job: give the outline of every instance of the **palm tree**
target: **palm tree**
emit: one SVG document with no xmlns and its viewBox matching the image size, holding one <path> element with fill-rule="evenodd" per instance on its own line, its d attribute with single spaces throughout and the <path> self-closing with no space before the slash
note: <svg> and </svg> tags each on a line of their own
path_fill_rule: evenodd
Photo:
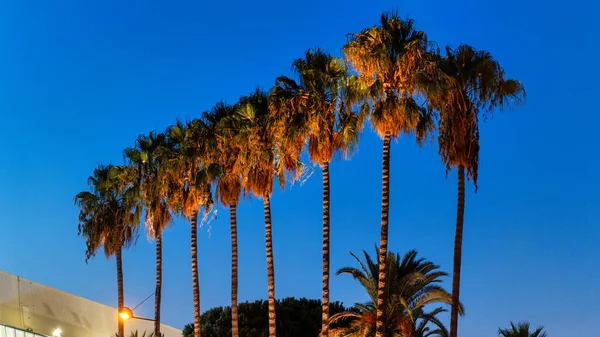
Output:
<svg viewBox="0 0 600 337">
<path fill-rule="evenodd" d="M 412 250 L 402 257 L 398 254 L 389 253 L 386 266 L 389 278 L 384 293 L 386 297 L 386 307 L 384 321 L 386 328 L 385 337 L 447 336 L 447 331 L 436 315 L 445 311 L 441 306 L 428 313 L 425 309 L 432 304 L 451 304 L 451 295 L 440 286 L 443 277 L 447 276 L 446 272 L 439 271 L 439 266 L 422 258 L 417 258 L 417 252 Z M 336 274 L 349 274 L 363 286 L 370 297 L 370 301 L 364 304 L 357 304 L 353 310 L 335 315 L 331 319 L 332 323 L 344 319 L 350 320 L 349 326 L 331 331 L 336 336 L 375 336 L 376 328 L 378 289 L 379 266 L 369 255 L 366 251 L 363 251 L 364 263 L 355 255 L 351 253 L 358 263 L 360 268 L 349 267 L 341 268 Z"/>
<path fill-rule="evenodd" d="M 137 173 L 137 177 L 145 210 L 145 223 L 148 233 L 149 238 L 154 238 L 156 242 L 156 278 L 155 301 L 155 324 L 154 335 L 160 336 L 160 319 L 162 280 L 162 235 L 163 231 L 171 222 L 171 215 L 167 199 L 169 186 L 165 182 L 165 169 L 161 166 L 164 159 L 168 158 L 169 152 L 166 135 L 163 133 L 150 132 L 148 136 L 140 135 L 136 140 L 135 146 L 125 150 L 125 157 L 129 160 L 131 165 Z"/>
<path fill-rule="evenodd" d="M 272 239 L 272 226 L 270 198 L 272 193 L 275 175 L 275 139 L 273 131 L 273 123 L 270 117 L 268 95 L 258 88 L 253 94 L 241 98 L 235 113 L 235 117 L 232 122 L 236 123 L 245 149 L 242 160 L 246 163 L 242 177 L 242 187 L 245 193 L 250 193 L 263 200 L 265 223 L 268 288 L 268 295 L 269 337 L 276 337 L 275 287 L 274 263 Z M 280 185 L 284 186 L 284 178 L 280 176 Z"/>
<path fill-rule="evenodd" d="M 446 57 L 437 57 L 436 68 L 420 73 L 418 80 L 419 85 L 426 94 L 430 105 L 439 112 L 439 153 L 448 173 L 455 166 L 458 170 L 458 194 L 452 288 L 453 300 L 450 329 L 451 337 L 456 337 L 458 330 L 458 309 L 460 286 L 463 227 L 465 201 L 465 170 L 468 179 L 472 180 L 477 190 L 479 151 L 479 114 L 485 116 L 492 113 L 495 108 L 502 108 L 515 102 L 519 102 L 525 98 L 524 88 L 520 82 L 504 78 L 504 71 L 487 51 L 478 51 L 467 45 L 461 45 L 456 50 L 446 47 Z"/>
<path fill-rule="evenodd" d="M 123 275 L 122 260 L 122 250 L 133 244 L 137 237 L 141 207 L 138 201 L 138 190 L 129 180 L 125 182 L 113 178 L 111 172 L 115 170 L 127 170 L 123 168 L 99 165 L 94 171 L 93 176 L 88 177 L 88 183 L 90 190 L 78 193 L 75 198 L 75 203 L 80 209 L 78 230 L 80 235 L 85 238 L 87 247 L 86 254 L 86 263 L 102 247 L 107 258 L 115 254 L 116 259 L 118 290 L 118 308 L 120 312 L 124 305 Z M 118 319 L 118 337 L 124 337 L 124 328 L 123 321 Z"/>
<path fill-rule="evenodd" d="M 353 116 L 351 108 L 355 102 L 349 99 L 357 96 L 342 95 L 353 91 L 342 89 L 349 79 L 348 72 L 343 60 L 332 56 L 319 49 L 309 49 L 304 57 L 294 60 L 292 68 L 298 77 L 299 83 L 285 76 L 278 78 L 271 94 L 273 98 L 271 106 L 272 112 L 279 125 L 277 137 L 282 152 L 293 155 L 292 168 L 299 162 L 299 158 L 307 138 L 309 159 L 321 167 L 323 188 L 322 287 L 322 336 L 328 336 L 329 309 L 330 217 L 330 181 L 329 164 L 336 151 L 347 151 L 358 141 L 358 135 L 363 123 L 355 121 L 361 116 Z M 344 97 L 347 101 L 341 102 Z"/>
<path fill-rule="evenodd" d="M 430 312 L 425 312 L 424 310 L 420 309 L 413 313 L 413 317 L 414 321 L 419 323 L 414 326 L 412 333 L 412 337 L 448 337 L 449 333 L 447 329 L 441 321 L 436 315 L 449 311 L 441 307 L 438 307 Z"/>
<path fill-rule="evenodd" d="M 547 337 L 547 333 L 544 331 L 544 327 L 539 327 L 534 331 L 530 333 L 530 326 L 529 322 L 523 322 L 516 325 L 511 321 L 511 327 L 508 329 L 501 329 L 499 328 L 498 332 L 499 336 L 506 337 Z"/>
<path fill-rule="evenodd" d="M 206 131 L 202 122 L 198 120 L 193 120 L 188 123 L 179 122 L 168 128 L 166 132 L 169 151 L 162 163 L 162 168 L 166 178 L 166 182 L 169 187 L 167 193 L 167 201 L 171 210 L 175 213 L 183 215 L 191 224 L 192 281 L 193 285 L 194 311 L 194 337 L 200 337 L 200 294 L 199 287 L 197 245 L 197 235 L 199 208 L 204 207 L 204 216 L 211 210 L 213 203 L 211 189 L 211 184 L 217 174 L 212 165 L 202 166 L 201 159 L 204 155 L 204 146 Z"/>
<path fill-rule="evenodd" d="M 220 171 L 220 175 L 216 183 L 215 193 L 217 201 L 224 206 L 229 207 L 230 215 L 231 257 L 231 311 L 232 315 L 231 328 L 232 337 L 239 337 L 238 310 L 238 249 L 237 226 L 237 207 L 241 193 L 241 176 L 244 167 L 241 155 L 244 151 L 240 137 L 240 131 L 235 124 L 234 107 L 221 102 L 216 104 L 211 111 L 204 114 L 204 122 L 208 131 L 206 161 L 218 164 Z"/>
<path fill-rule="evenodd" d="M 415 97 L 415 76 L 418 70 L 425 66 L 423 55 L 427 54 L 429 47 L 425 33 L 414 29 L 414 22 L 409 19 L 404 20 L 399 18 L 397 13 L 382 15 L 380 24 L 351 35 L 349 41 L 343 48 L 345 57 L 357 72 L 361 82 L 368 86 L 372 102 L 371 124 L 383 140 L 382 197 L 382 209 L 379 260 L 379 275 L 377 311 L 377 337 L 383 337 L 385 333 L 384 315 L 385 301 L 383 294 L 386 284 L 386 263 L 388 239 L 390 152 L 391 139 L 397 137 L 401 134 L 416 134 L 417 145 L 420 145 L 432 131 L 434 126 L 429 112 L 419 105 Z"/>
</svg>

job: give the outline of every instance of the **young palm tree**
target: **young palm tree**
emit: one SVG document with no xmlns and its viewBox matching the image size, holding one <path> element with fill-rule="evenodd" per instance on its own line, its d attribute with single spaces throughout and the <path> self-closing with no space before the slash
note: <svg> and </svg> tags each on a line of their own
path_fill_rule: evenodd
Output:
<svg viewBox="0 0 600 337">
<path fill-rule="evenodd" d="M 123 272 L 122 263 L 122 250 L 135 242 L 139 225 L 139 220 L 141 212 L 141 206 L 138 200 L 138 190 L 133 184 L 120 181 L 112 178 L 111 170 L 127 170 L 116 167 L 99 165 L 88 179 L 90 191 L 80 192 L 75 198 L 75 203 L 80 209 L 78 230 L 80 235 L 85 238 L 87 247 L 86 254 L 86 263 L 102 247 L 107 258 L 115 254 L 116 259 L 118 290 L 118 310 L 122 309 L 124 305 Z M 118 319 L 118 337 L 124 337 L 124 328 L 123 321 Z"/>
<path fill-rule="evenodd" d="M 508 329 L 499 329 L 498 334 L 503 337 L 547 337 L 547 333 L 545 332 L 543 327 L 539 327 L 534 331 L 530 333 L 530 326 L 529 322 L 523 322 L 516 325 L 511 321 L 511 327 Z"/>
<path fill-rule="evenodd" d="M 329 164 L 335 152 L 341 150 L 347 152 L 358 141 L 358 133 L 364 123 L 358 122 L 350 123 L 361 116 L 353 116 L 351 108 L 354 104 L 350 99 L 357 96 L 342 95 L 353 91 L 343 89 L 349 78 L 348 72 L 343 60 L 333 57 L 319 49 L 312 49 L 307 51 L 304 58 L 295 59 L 292 68 L 298 77 L 299 83 L 287 77 L 278 78 L 271 94 L 272 98 L 271 110 L 279 124 L 277 136 L 278 141 L 281 145 L 277 149 L 290 149 L 284 153 L 293 155 L 292 167 L 296 164 L 307 139 L 309 160 L 321 166 L 323 189 L 322 288 L 322 336 L 328 336 L 329 309 L 330 217 L 330 181 Z M 344 97 L 347 101 L 341 102 Z"/>
<path fill-rule="evenodd" d="M 232 122 L 236 124 L 241 136 L 245 150 L 242 160 L 247 164 L 242 175 L 242 187 L 246 193 L 250 193 L 263 200 L 265 224 L 268 285 L 268 297 L 269 337 L 276 337 L 275 287 L 274 262 L 273 254 L 271 209 L 270 198 L 272 193 L 275 175 L 275 140 L 272 121 L 270 117 L 268 95 L 263 91 L 257 88 L 256 92 L 246 97 L 242 97 L 235 112 L 235 117 Z M 284 185 L 284 180 L 280 177 L 280 185 Z"/>
<path fill-rule="evenodd" d="M 385 337 L 405 337 L 429 335 L 447 336 L 447 331 L 436 315 L 446 310 L 439 307 L 430 312 L 426 312 L 427 306 L 438 304 L 451 304 L 451 295 L 439 285 L 447 274 L 439 270 L 439 266 L 422 258 L 417 258 L 417 253 L 413 250 L 402 257 L 398 254 L 389 253 L 386 266 L 389 278 L 384 293 L 386 297 L 386 307 L 384 321 L 386 328 Z M 350 320 L 349 326 L 333 330 L 332 335 L 337 336 L 374 336 L 376 332 L 376 325 L 378 289 L 379 266 L 364 250 L 364 264 L 358 257 L 351 253 L 358 263 L 360 268 L 349 267 L 341 268 L 337 274 L 349 274 L 365 288 L 371 300 L 364 304 L 357 304 L 353 310 L 335 315 L 331 318 L 332 323 L 344 319 Z"/>
<path fill-rule="evenodd" d="M 234 107 L 219 102 L 211 111 L 204 114 L 204 122 L 209 134 L 207 141 L 207 154 L 206 161 L 218 164 L 221 173 L 216 183 L 215 194 L 218 202 L 225 206 L 229 207 L 230 215 L 231 257 L 231 308 L 232 316 L 231 329 L 232 337 L 239 337 L 238 310 L 238 249 L 237 226 L 237 207 L 241 193 L 241 176 L 244 167 L 241 155 L 244 150 L 239 130 L 235 124 Z"/>
<path fill-rule="evenodd" d="M 385 301 L 383 294 L 387 279 L 386 272 L 386 263 L 388 239 L 390 152 L 391 139 L 397 137 L 401 134 L 416 134 L 417 144 L 420 145 L 432 131 L 434 126 L 428 111 L 419 105 L 414 95 L 416 91 L 415 84 L 416 73 L 427 64 L 423 57 L 430 48 L 424 32 L 415 30 L 413 21 L 400 19 L 397 13 L 392 14 L 383 14 L 379 25 L 365 29 L 359 33 L 351 35 L 350 40 L 342 49 L 347 60 L 359 74 L 359 80 L 369 88 L 372 103 L 371 124 L 383 140 L 382 195 L 382 209 L 379 260 L 379 293 L 377 305 L 377 337 L 383 337 L 385 333 L 384 315 Z"/>
<path fill-rule="evenodd" d="M 197 119 L 185 124 L 179 121 L 174 125 L 168 128 L 166 132 L 169 152 L 162 161 L 162 167 L 169 188 L 167 192 L 167 201 L 171 210 L 175 213 L 183 215 L 191 224 L 192 281 L 193 285 L 194 311 L 194 337 L 200 337 L 200 296 L 198 270 L 197 237 L 199 210 L 203 206 L 205 215 L 209 212 L 213 205 L 211 189 L 211 184 L 218 173 L 211 165 L 205 167 L 201 165 L 201 159 L 204 155 L 204 146 L 206 131 L 202 122 Z"/>
<path fill-rule="evenodd" d="M 168 159 L 169 152 L 166 134 L 160 133 L 150 132 L 148 136 L 140 135 L 136 140 L 135 146 L 125 150 L 125 155 L 136 172 L 141 192 L 141 196 L 145 210 L 145 224 L 148 231 L 148 236 L 155 239 L 156 243 L 156 278 L 155 301 L 155 315 L 154 334 L 160 337 L 160 319 L 162 280 L 162 234 L 164 230 L 171 222 L 171 215 L 167 199 L 169 186 L 165 182 L 165 170 L 162 166 L 163 160 Z"/>
<path fill-rule="evenodd" d="M 452 289 L 453 299 L 450 330 L 452 337 L 456 337 L 458 330 L 458 309 L 460 286 L 463 227 L 465 201 L 465 171 L 469 180 L 473 180 L 476 190 L 477 186 L 479 151 L 479 116 L 492 113 L 495 108 L 502 108 L 514 102 L 519 102 L 526 96 L 521 82 L 504 78 L 504 71 L 488 52 L 475 50 L 472 46 L 462 45 L 453 50 L 447 46 L 445 57 L 439 57 L 436 63 L 437 67 L 419 75 L 418 83 L 427 96 L 429 104 L 439 112 L 439 153 L 448 173 L 455 166 L 458 170 L 458 194 Z"/>
</svg>

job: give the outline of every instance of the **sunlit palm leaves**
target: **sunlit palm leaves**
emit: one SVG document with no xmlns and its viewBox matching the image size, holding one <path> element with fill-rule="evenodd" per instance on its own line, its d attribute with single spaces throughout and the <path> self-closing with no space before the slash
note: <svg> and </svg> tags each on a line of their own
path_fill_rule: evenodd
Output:
<svg viewBox="0 0 600 337">
<path fill-rule="evenodd" d="M 86 255 L 87 259 L 93 257 L 102 246 L 107 257 L 128 246 L 135 241 L 141 213 L 141 208 L 138 190 L 134 184 L 114 177 L 115 170 L 120 170 L 124 168 L 99 165 L 87 181 L 91 191 L 80 192 L 75 198 L 75 204 L 80 207 L 79 220 L 79 234 L 85 238 L 87 248 Z"/>
<path fill-rule="evenodd" d="M 137 172 L 139 184 L 145 209 L 145 222 L 148 232 L 149 238 L 154 238 L 157 232 L 162 232 L 166 226 L 171 223 L 171 214 L 167 202 L 167 196 L 169 189 L 168 180 L 165 170 L 161 169 L 161 163 L 169 157 L 170 153 L 167 142 L 167 136 L 163 133 L 150 132 L 148 136 L 144 135 L 140 135 L 136 140 L 135 146 L 125 149 L 125 155 L 131 165 Z"/>
<path fill-rule="evenodd" d="M 371 118 L 371 123 L 378 134 L 383 138 L 386 134 L 395 137 L 402 133 L 410 134 L 417 132 L 418 141 L 422 141 L 427 134 L 433 130 L 433 124 L 426 110 L 418 102 L 414 95 L 416 91 L 415 84 L 415 73 L 429 66 L 425 56 L 432 49 L 424 32 L 415 29 L 413 20 L 399 18 L 397 13 L 389 14 L 382 14 L 380 25 L 365 29 L 359 33 L 350 35 L 350 40 L 344 47 L 344 54 L 347 60 L 357 72 L 359 76 L 359 81 L 368 87 L 370 96 L 373 103 Z M 430 120 L 425 124 L 421 119 Z"/>
<path fill-rule="evenodd" d="M 466 170 L 468 178 L 477 186 L 479 154 L 479 118 L 493 113 L 496 108 L 504 108 L 520 102 L 525 98 L 524 88 L 520 82 L 510 79 L 505 79 L 504 71 L 490 53 L 483 51 L 479 51 L 468 45 L 462 45 L 455 49 L 446 48 L 446 56 L 437 58 L 437 62 L 431 62 L 437 66 L 420 72 L 418 76 L 418 84 L 426 95 L 429 103 L 439 114 L 439 153 L 448 171 L 453 167 L 463 166 Z"/>
</svg>

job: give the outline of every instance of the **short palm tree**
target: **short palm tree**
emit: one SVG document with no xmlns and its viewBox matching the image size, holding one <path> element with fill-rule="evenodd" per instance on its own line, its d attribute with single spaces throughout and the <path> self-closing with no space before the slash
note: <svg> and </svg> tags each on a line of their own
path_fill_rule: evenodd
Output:
<svg viewBox="0 0 600 337">
<path fill-rule="evenodd" d="M 451 295 L 439 285 L 447 274 L 439 270 L 439 266 L 418 256 L 414 249 L 402 257 L 398 254 L 389 253 L 386 267 L 389 278 L 384 293 L 386 297 L 386 304 L 384 320 L 386 337 L 447 336 L 447 332 L 437 315 L 445 310 L 441 307 L 436 308 L 430 312 L 425 311 L 430 305 L 451 303 Z M 368 252 L 363 251 L 365 263 L 352 253 L 360 268 L 348 267 L 340 269 L 337 274 L 349 274 L 365 288 L 371 300 L 364 304 L 357 304 L 353 310 L 332 316 L 331 323 L 346 319 L 350 320 L 348 327 L 336 329 L 331 332 L 335 336 L 375 336 L 376 328 L 378 289 L 379 265 L 369 256 Z"/>
<path fill-rule="evenodd" d="M 90 191 L 80 192 L 75 198 L 75 203 L 80 209 L 78 230 L 80 235 L 85 238 L 87 247 L 86 254 L 86 263 L 102 247 L 107 258 L 115 254 L 116 259 L 118 290 L 118 310 L 122 309 L 124 305 L 123 272 L 122 263 L 122 250 L 135 242 L 137 234 L 141 212 L 141 207 L 138 196 L 138 190 L 131 180 L 124 180 L 114 179 L 110 171 L 119 170 L 127 170 L 124 168 L 99 165 L 88 179 Z M 118 320 L 118 337 L 124 337 L 124 328 L 122 320 Z"/>
<path fill-rule="evenodd" d="M 184 216 L 191 223 L 191 239 L 192 275 L 194 306 L 194 337 L 200 337 L 200 296 L 198 270 L 197 237 L 199 210 L 202 206 L 205 215 L 209 212 L 213 205 L 211 189 L 211 184 L 218 173 L 212 165 L 204 166 L 200 162 L 204 155 L 206 131 L 202 122 L 198 120 L 193 120 L 188 123 L 179 122 L 167 129 L 166 133 L 169 152 L 162 161 L 162 167 L 168 185 L 167 200 L 169 206 L 173 212 Z"/>
<path fill-rule="evenodd" d="M 498 332 L 499 336 L 506 337 L 547 337 L 547 333 L 545 332 L 543 327 L 539 327 L 531 333 L 530 330 L 530 326 L 529 322 L 522 322 L 516 325 L 511 321 L 511 327 L 507 329 L 499 329 Z"/>
<path fill-rule="evenodd" d="M 279 153 L 292 154 L 291 169 L 299 163 L 299 157 L 308 138 L 308 158 L 321 167 L 322 172 L 323 194 L 322 295 L 322 336 L 328 336 L 329 309 L 330 217 L 330 177 L 329 164 L 336 151 L 348 152 L 358 140 L 358 136 L 363 124 L 364 115 L 354 116 L 351 107 L 358 102 L 350 100 L 358 96 L 343 95 L 354 91 L 350 85 L 345 91 L 343 86 L 349 82 L 356 84 L 355 76 L 353 82 L 342 59 L 336 58 L 319 49 L 312 49 L 307 51 L 304 58 L 295 59 L 292 67 L 298 78 L 298 83 L 292 79 L 283 76 L 278 78 L 271 94 L 272 98 L 271 110 L 279 124 L 277 135 Z"/>
<path fill-rule="evenodd" d="M 388 241 L 390 153 L 391 139 L 403 134 L 416 134 L 417 145 L 421 144 L 433 130 L 434 125 L 428 110 L 419 105 L 416 97 L 415 76 L 427 63 L 424 57 L 430 49 L 425 33 L 415 29 L 413 21 L 400 19 L 397 13 L 382 15 L 380 24 L 351 35 L 349 41 L 343 48 L 345 58 L 357 72 L 362 83 L 368 86 L 372 102 L 371 124 L 383 141 L 382 194 L 382 206 L 379 263 L 380 270 L 379 281 L 379 293 L 377 307 L 377 337 L 383 337 L 385 333 L 384 315 L 385 301 L 383 294 L 387 278 L 385 273 Z"/>
<path fill-rule="evenodd" d="M 479 121 L 480 115 L 492 114 L 495 108 L 501 108 L 524 99 L 525 93 L 522 84 L 517 81 L 504 78 L 504 71 L 487 51 L 478 51 L 467 45 L 462 45 L 455 49 L 446 48 L 446 57 L 437 57 L 436 67 L 420 73 L 417 81 L 422 90 L 426 93 L 429 104 L 439 112 L 439 153 L 448 173 L 452 168 L 458 168 L 458 194 L 452 288 L 453 300 L 450 329 L 451 337 L 456 337 L 458 329 L 458 309 L 460 286 L 462 246 L 465 200 L 465 170 L 468 179 L 477 187 L 479 155 Z"/>
<path fill-rule="evenodd" d="M 271 206 L 270 200 L 275 178 L 275 139 L 273 129 L 273 122 L 270 117 L 268 95 L 258 88 L 253 94 L 241 98 L 235 111 L 235 117 L 232 123 L 236 123 L 238 129 L 243 140 L 244 154 L 242 159 L 245 163 L 242 176 L 242 187 L 245 193 L 250 193 L 263 200 L 265 223 L 268 288 L 269 337 L 276 337 L 275 287 L 274 262 L 273 252 Z M 282 187 L 285 181 L 280 177 L 280 184 Z"/>
<path fill-rule="evenodd" d="M 145 223 L 149 238 L 155 239 L 156 245 L 156 278 L 155 301 L 155 314 L 154 335 L 160 336 L 160 328 L 161 296 L 162 284 L 162 235 L 164 230 L 171 222 L 172 217 L 167 199 L 169 186 L 165 182 L 165 169 L 162 164 L 169 154 L 167 138 L 164 133 L 149 132 L 149 135 L 140 135 L 136 140 L 135 146 L 125 150 L 125 156 L 130 162 L 131 167 L 135 170 L 140 188 L 142 201 L 145 209 Z"/>
</svg>

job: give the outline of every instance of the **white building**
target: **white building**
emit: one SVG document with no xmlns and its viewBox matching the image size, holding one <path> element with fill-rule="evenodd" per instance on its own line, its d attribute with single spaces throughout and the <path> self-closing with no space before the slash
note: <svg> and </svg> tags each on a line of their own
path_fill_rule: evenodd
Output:
<svg viewBox="0 0 600 337">
<path fill-rule="evenodd" d="M 53 332 L 60 332 L 60 337 L 112 337 L 116 334 L 118 314 L 117 309 L 95 302 L 52 288 L 0 271 L 0 337 L 38 337 L 52 336 Z M 125 322 L 125 330 L 126 336 L 132 331 L 138 330 L 141 334 L 146 330 L 148 336 L 153 330 L 153 322 L 135 319 Z M 162 324 L 161 333 L 166 337 L 181 337 L 181 330 Z"/>
</svg>

